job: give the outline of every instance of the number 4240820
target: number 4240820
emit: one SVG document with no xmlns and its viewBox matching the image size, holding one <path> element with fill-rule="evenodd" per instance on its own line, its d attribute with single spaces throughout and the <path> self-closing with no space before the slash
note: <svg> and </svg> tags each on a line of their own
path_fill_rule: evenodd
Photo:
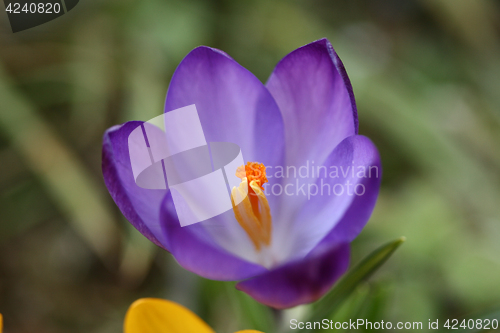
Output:
<svg viewBox="0 0 500 333">
<path fill-rule="evenodd" d="M 21 7 L 21 3 L 9 3 L 5 11 L 11 14 L 29 13 L 33 14 L 37 13 L 41 14 L 45 13 L 46 14 L 60 13 L 61 9 L 60 3 L 26 3 Z"/>
<path fill-rule="evenodd" d="M 443 327 L 447 329 L 477 329 L 479 330 L 496 329 L 499 327 L 499 323 L 497 319 L 475 319 L 477 320 L 471 319 L 465 319 L 460 322 L 456 319 L 448 319 Z"/>
</svg>

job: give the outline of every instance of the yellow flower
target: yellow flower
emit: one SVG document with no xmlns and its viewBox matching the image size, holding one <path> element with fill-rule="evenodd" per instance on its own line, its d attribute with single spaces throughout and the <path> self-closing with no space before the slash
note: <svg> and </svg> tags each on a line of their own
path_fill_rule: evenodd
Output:
<svg viewBox="0 0 500 333">
<path fill-rule="evenodd" d="M 124 333 L 216 333 L 205 322 L 190 310 L 176 303 L 167 300 L 152 298 L 144 298 L 136 301 L 130 306 L 125 317 L 124 326 Z M 255 330 L 244 330 L 235 333 L 263 333 Z"/>
</svg>

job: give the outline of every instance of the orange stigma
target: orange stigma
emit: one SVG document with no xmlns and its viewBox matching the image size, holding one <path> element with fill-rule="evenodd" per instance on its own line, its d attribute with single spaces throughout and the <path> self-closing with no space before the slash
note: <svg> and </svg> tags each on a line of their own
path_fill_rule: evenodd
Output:
<svg viewBox="0 0 500 333">
<path fill-rule="evenodd" d="M 245 177 L 247 178 L 249 184 L 254 180 L 258 186 L 264 191 L 263 184 L 268 182 L 266 175 L 266 167 L 262 163 L 252 162 L 247 162 L 247 165 L 238 167 L 236 172 L 236 176 L 241 179 Z"/>
<path fill-rule="evenodd" d="M 238 167 L 235 175 L 242 180 L 239 187 L 233 187 L 231 196 L 234 214 L 238 222 L 248 235 L 258 252 L 263 246 L 269 246 L 271 242 L 272 221 L 268 202 L 263 190 L 263 184 L 268 182 L 265 172 L 266 168 L 262 163 L 252 162 L 248 162 L 246 165 Z"/>
</svg>

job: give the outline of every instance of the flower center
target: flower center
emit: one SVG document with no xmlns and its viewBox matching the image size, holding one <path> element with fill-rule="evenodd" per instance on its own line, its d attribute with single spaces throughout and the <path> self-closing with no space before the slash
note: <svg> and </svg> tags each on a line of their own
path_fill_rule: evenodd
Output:
<svg viewBox="0 0 500 333">
<path fill-rule="evenodd" d="M 268 182 L 264 165 L 256 162 L 248 162 L 247 165 L 238 167 L 235 175 L 242 180 L 239 186 L 232 189 L 231 195 L 231 199 L 236 220 L 248 235 L 252 242 L 258 252 L 265 246 L 269 246 L 271 242 L 272 220 L 268 201 L 263 191 L 263 184 Z"/>
</svg>

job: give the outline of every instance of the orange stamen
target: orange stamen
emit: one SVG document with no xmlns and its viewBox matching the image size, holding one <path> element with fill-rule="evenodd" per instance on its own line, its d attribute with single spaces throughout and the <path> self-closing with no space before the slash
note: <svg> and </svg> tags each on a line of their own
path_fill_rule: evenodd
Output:
<svg viewBox="0 0 500 333">
<path fill-rule="evenodd" d="M 255 215 L 259 220 L 260 214 L 258 202 L 258 198 L 253 190 L 250 185 L 253 181 L 264 191 L 263 184 L 268 182 L 265 171 L 265 167 L 262 163 L 252 162 L 247 162 L 247 165 L 238 167 L 236 173 L 237 177 L 243 180 L 244 177 L 246 177 L 248 182 L 248 193 L 253 211 Z"/>
<path fill-rule="evenodd" d="M 266 167 L 262 163 L 254 162 L 247 162 L 246 166 L 241 166 L 237 168 L 236 175 L 239 178 L 243 180 L 244 176 L 247 178 L 249 185 L 252 181 L 256 181 L 256 184 L 264 191 L 263 184 L 268 182 L 266 175 Z"/>
<path fill-rule="evenodd" d="M 239 187 L 232 190 L 232 203 L 236 219 L 249 236 L 257 251 L 260 251 L 263 245 L 269 246 L 271 242 L 272 221 L 268 202 L 263 191 L 263 184 L 268 182 L 265 171 L 265 167 L 262 163 L 248 162 L 247 165 L 238 167 L 236 174 L 242 181 Z M 238 202 L 237 206 L 234 201 Z"/>
</svg>

